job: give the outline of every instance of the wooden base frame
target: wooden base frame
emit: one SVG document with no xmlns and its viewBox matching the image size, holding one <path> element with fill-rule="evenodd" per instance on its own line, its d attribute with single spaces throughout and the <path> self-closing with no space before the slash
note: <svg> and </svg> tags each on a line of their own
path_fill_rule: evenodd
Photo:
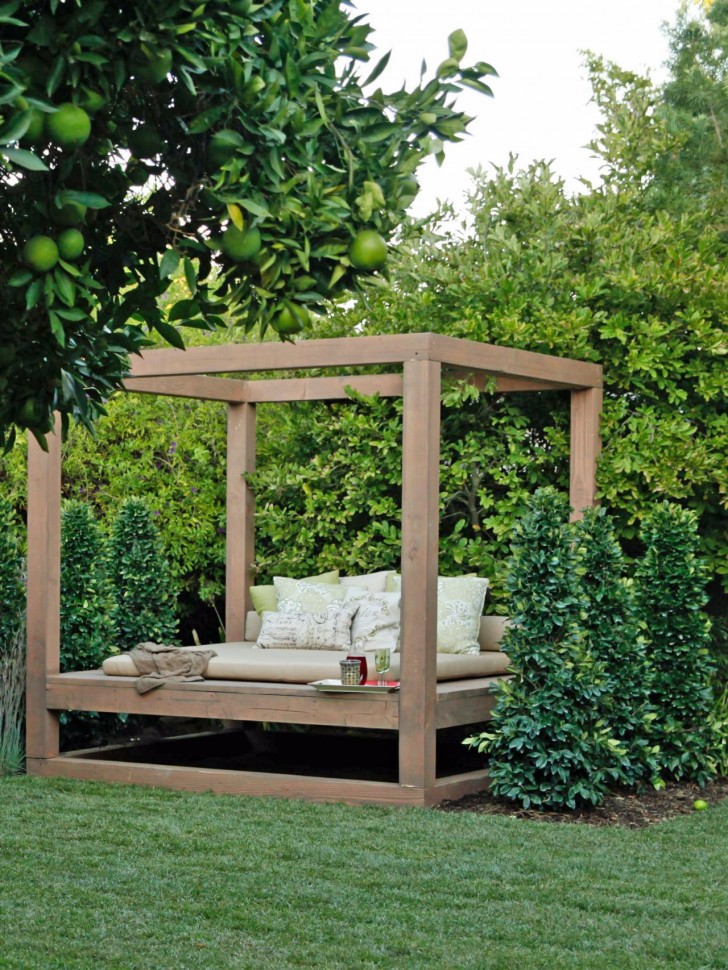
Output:
<svg viewBox="0 0 728 970">
<path fill-rule="evenodd" d="M 221 401 L 228 406 L 226 621 L 230 640 L 241 639 L 254 556 L 254 504 L 244 476 L 255 468 L 255 405 L 260 402 L 346 399 L 349 387 L 361 393 L 403 397 L 402 584 L 402 668 L 399 694 L 322 696 L 307 686 L 220 681 L 168 686 L 140 698 L 125 678 L 109 678 L 98 672 L 59 674 L 60 522 L 61 469 L 59 429 L 51 437 L 47 454 L 29 441 L 27 765 L 31 774 L 157 785 L 182 789 L 361 803 L 378 803 L 427 806 L 483 788 L 488 781 L 485 769 L 439 779 L 436 770 L 437 730 L 487 720 L 493 705 L 491 678 L 436 683 L 436 651 L 440 393 L 444 372 L 483 387 L 489 379 L 500 392 L 567 390 L 571 392 L 571 500 L 575 517 L 595 501 L 602 375 L 598 365 L 430 334 L 411 334 L 310 341 L 280 345 L 274 343 L 150 351 L 134 361 L 126 390 Z M 75 709 L 209 718 L 227 721 L 257 721 L 396 730 L 399 738 L 399 778 L 397 783 L 186 767 L 59 754 L 58 712 Z M 300 377 L 301 370 L 338 368 L 341 376 Z M 293 371 L 293 376 L 249 379 L 260 371 Z M 388 373 L 359 373 L 372 365 Z M 213 375 L 248 374 L 246 379 Z"/>
</svg>

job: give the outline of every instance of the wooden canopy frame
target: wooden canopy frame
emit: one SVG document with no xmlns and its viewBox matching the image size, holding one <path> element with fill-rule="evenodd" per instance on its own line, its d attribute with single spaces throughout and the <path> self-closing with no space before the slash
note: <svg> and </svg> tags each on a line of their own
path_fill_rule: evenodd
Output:
<svg viewBox="0 0 728 970">
<path fill-rule="evenodd" d="M 220 401 L 227 404 L 226 636 L 229 641 L 243 640 L 254 551 L 254 499 L 244 477 L 255 468 L 255 416 L 257 403 L 347 399 L 347 387 L 366 395 L 403 396 L 402 591 L 401 689 L 398 694 L 322 695 L 309 686 L 221 681 L 166 686 L 148 695 L 137 695 L 129 678 L 107 677 L 97 671 L 59 674 L 61 458 L 60 433 L 50 436 L 47 454 L 30 440 L 28 489 L 27 686 L 27 766 L 30 774 L 164 785 L 175 788 L 359 802 L 428 805 L 484 787 L 486 770 L 438 778 L 436 760 L 437 728 L 483 722 L 492 708 L 491 678 L 436 683 L 436 652 L 441 378 L 445 371 L 481 385 L 493 379 L 497 391 L 569 390 L 571 394 L 570 499 L 576 517 L 594 503 L 603 374 L 599 365 L 427 333 L 303 341 L 295 344 L 271 343 L 153 350 L 134 360 L 125 388 L 129 391 Z M 86 710 L 233 720 L 394 729 L 399 733 L 399 779 L 397 783 L 173 766 L 59 753 L 59 713 L 64 710 Z M 250 379 L 209 376 L 218 374 L 367 368 L 387 368 L 387 373 Z"/>
</svg>

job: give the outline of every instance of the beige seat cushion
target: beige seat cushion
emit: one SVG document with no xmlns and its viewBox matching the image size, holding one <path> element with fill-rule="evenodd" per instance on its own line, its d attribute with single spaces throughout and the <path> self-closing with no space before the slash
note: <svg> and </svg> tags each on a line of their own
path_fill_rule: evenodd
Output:
<svg viewBox="0 0 728 970">
<path fill-rule="evenodd" d="M 308 683 L 314 680 L 340 678 L 339 661 L 345 657 L 345 651 L 280 649 L 253 649 L 254 643 L 239 642 L 210 645 L 218 654 L 209 661 L 206 678 L 215 679 L 285 683 Z M 501 652 L 487 651 L 476 655 L 437 654 L 437 679 L 444 680 L 491 676 L 507 672 L 508 657 Z M 113 676 L 138 676 L 129 655 L 123 654 L 107 658 L 103 664 L 103 673 Z M 388 679 L 399 679 L 400 654 L 393 654 Z M 374 671 L 374 654 L 366 654 L 370 671 Z"/>
</svg>

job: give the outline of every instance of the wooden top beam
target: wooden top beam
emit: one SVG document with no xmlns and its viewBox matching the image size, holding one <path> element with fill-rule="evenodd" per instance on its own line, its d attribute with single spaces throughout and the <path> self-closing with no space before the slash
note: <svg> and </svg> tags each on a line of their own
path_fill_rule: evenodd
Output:
<svg viewBox="0 0 728 970">
<path fill-rule="evenodd" d="M 390 364 L 401 364 L 408 360 L 427 359 L 441 362 L 446 368 L 465 369 L 472 372 L 533 382 L 542 389 L 581 389 L 602 386 L 602 368 L 595 364 L 440 335 L 424 333 L 336 338 L 285 343 L 253 343 L 208 347 L 193 347 L 186 350 L 162 349 L 149 351 L 133 360 L 131 378 L 325 368 Z"/>
</svg>

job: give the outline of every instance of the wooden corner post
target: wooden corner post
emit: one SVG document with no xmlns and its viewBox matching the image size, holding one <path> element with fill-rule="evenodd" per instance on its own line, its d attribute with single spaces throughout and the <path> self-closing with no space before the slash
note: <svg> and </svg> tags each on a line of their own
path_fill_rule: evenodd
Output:
<svg viewBox="0 0 728 970">
<path fill-rule="evenodd" d="M 437 582 L 439 531 L 439 481 L 441 364 L 424 359 L 404 362 L 403 427 L 402 541 L 401 561 L 402 595 L 401 688 L 399 702 L 399 783 L 403 786 L 426 790 L 434 785 L 436 776 L 436 687 Z"/>
<path fill-rule="evenodd" d="M 48 675 L 57 674 L 60 668 L 60 579 L 61 557 L 61 439 L 60 421 L 56 420 L 55 432 L 47 436 L 48 452 L 44 452 L 29 433 L 28 441 L 27 596 L 27 681 L 26 706 L 26 751 L 28 771 L 33 775 L 36 762 L 55 757 L 59 754 L 59 714 L 48 710 L 46 698 L 46 679 Z"/>
<path fill-rule="evenodd" d="M 599 430 L 603 396 L 601 386 L 571 391 L 570 469 L 570 500 L 573 521 L 582 518 L 583 510 L 593 506 L 596 501 L 596 476 L 597 460 L 601 446 Z"/>
<path fill-rule="evenodd" d="M 245 476 L 255 471 L 256 453 L 256 410 L 254 405 L 245 403 L 228 405 L 227 438 L 226 556 L 226 573 L 225 640 L 234 642 L 245 640 L 246 612 L 252 608 L 249 589 L 254 555 L 254 496 Z"/>
</svg>

